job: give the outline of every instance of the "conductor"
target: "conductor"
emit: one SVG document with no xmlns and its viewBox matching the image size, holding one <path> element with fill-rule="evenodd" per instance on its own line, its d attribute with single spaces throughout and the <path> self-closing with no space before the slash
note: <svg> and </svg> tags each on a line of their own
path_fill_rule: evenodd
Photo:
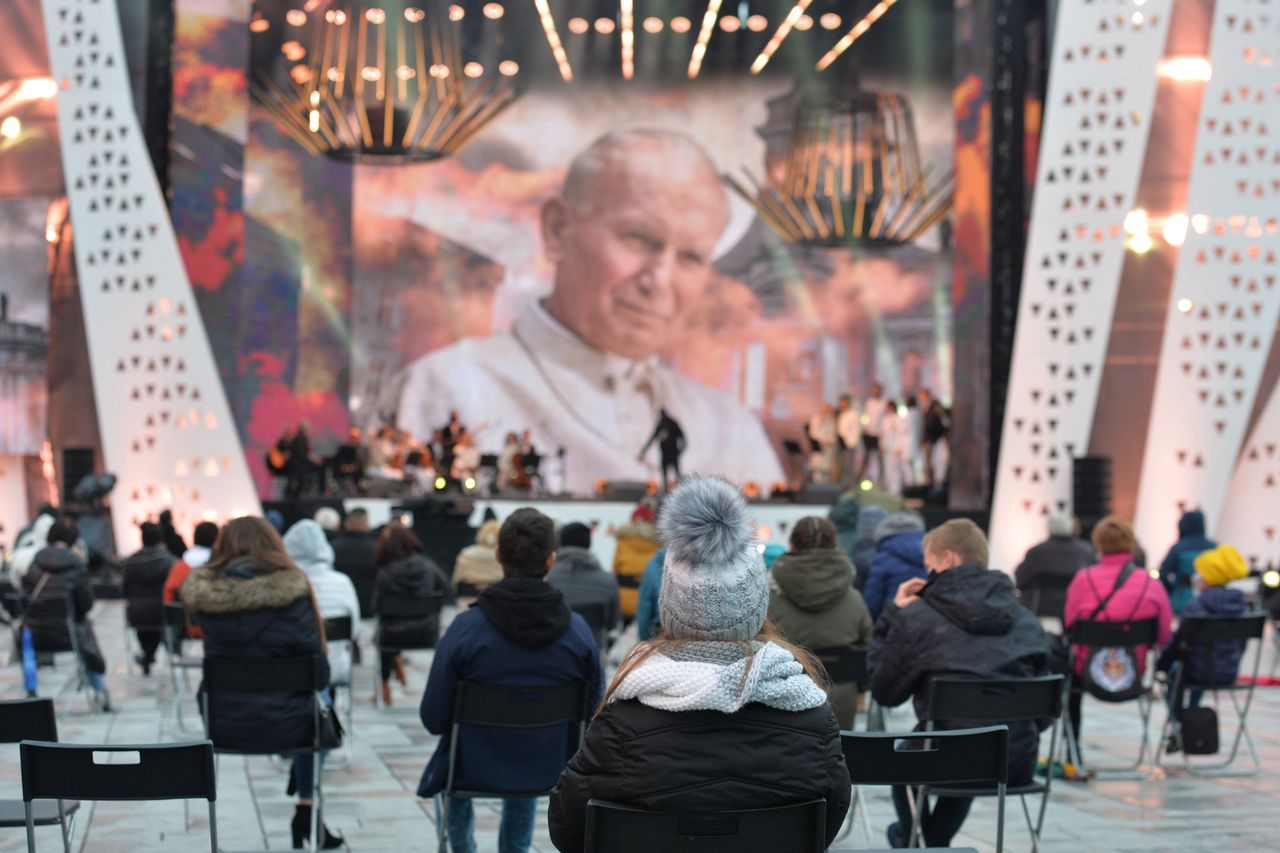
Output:
<svg viewBox="0 0 1280 853">
<path fill-rule="evenodd" d="M 680 426 L 664 407 L 660 412 L 660 418 L 654 431 L 639 454 L 641 459 L 656 440 L 660 449 L 663 488 L 665 492 L 672 481 L 668 472 L 674 472 L 674 483 L 680 480 L 679 457 L 684 452 L 686 444 L 684 434 Z"/>
</svg>

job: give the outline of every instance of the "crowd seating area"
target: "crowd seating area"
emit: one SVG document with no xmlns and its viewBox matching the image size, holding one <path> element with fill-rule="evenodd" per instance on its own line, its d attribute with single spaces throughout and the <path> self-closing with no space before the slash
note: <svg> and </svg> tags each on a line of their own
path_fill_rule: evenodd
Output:
<svg viewBox="0 0 1280 853">
<path fill-rule="evenodd" d="M 1107 850 L 1262 850 L 1274 845 L 1273 807 L 1280 804 L 1280 690 L 1264 686 L 1255 693 L 1248 720 L 1263 765 L 1256 775 L 1205 779 L 1180 770 L 1180 761 L 1164 762 L 1169 769 L 1146 767 L 1134 778 L 1053 783 L 1040 849 L 1044 851 Z M 348 726 L 346 745 L 324 768 L 324 820 L 334 831 L 346 835 L 352 850 L 435 849 L 435 809 L 414 795 L 418 777 L 437 740 L 423 729 L 416 711 L 433 655 L 430 649 L 406 653 L 407 686 L 396 685 L 392 707 L 378 707 L 373 700 L 378 671 L 367 628 L 364 661 L 353 669 L 349 717 L 344 696 L 338 702 Z M 199 736 L 200 718 L 190 689 L 173 701 L 171 679 L 182 680 L 182 670 L 159 665 L 148 678 L 123 663 L 127 658 L 121 601 L 98 602 L 94 616 L 102 651 L 110 664 L 107 681 L 116 706 L 111 714 L 91 713 L 87 697 L 73 688 L 78 673 L 70 656 L 59 656 L 57 668 L 40 670 L 40 694 L 54 697 L 60 742 L 124 745 L 188 742 Z M 209 849 L 209 813 L 203 800 L 183 802 L 83 802 L 72 825 L 70 849 L 92 851 L 144 851 Z M 286 766 L 271 756 L 221 756 L 217 760 L 217 838 L 221 849 L 289 849 L 288 822 L 295 801 L 285 793 Z M 1132 759 L 1142 732 L 1133 704 L 1109 705 L 1093 702 L 1089 708 L 1083 748 L 1092 764 L 1122 764 Z M 875 787 L 880 761 L 852 773 L 861 784 L 858 806 L 833 850 L 883 849 L 885 826 L 894 818 L 887 788 Z M 980 797 L 954 844 L 982 851 L 997 850 L 997 799 Z M 1018 798 L 1011 793 L 1004 810 L 1004 850 L 1030 850 L 1030 839 Z M 476 820 L 478 850 L 497 850 L 498 801 L 479 801 Z M 3 745 L 4 760 L 0 762 L 0 799 L 22 797 L 17 745 Z M 20 666 L 0 668 L 0 700 L 20 699 L 24 694 Z M 885 712 L 886 729 L 903 732 L 916 722 L 906 706 Z M 0 831 L 0 852 L 27 849 L 21 825 Z M 62 849 L 57 823 L 35 830 L 39 850 Z M 1268 675 L 1278 663 L 1270 627 L 1262 643 L 1261 671 Z M 551 852 L 543 806 L 539 806 L 534 850 Z M 847 755 L 874 755 L 875 743 L 845 743 Z M 1227 738 L 1235 718 L 1224 696 L 1222 730 Z M 11 637 L 3 631 L 0 653 L 9 658 Z M 1029 797 L 1030 821 L 1035 821 L 1038 802 Z M 857 729 L 866 729 L 866 714 L 858 714 Z M 1163 707 L 1156 707 L 1154 725 L 1163 720 Z M 1050 732 L 1046 731 L 1042 748 L 1047 752 Z"/>
</svg>

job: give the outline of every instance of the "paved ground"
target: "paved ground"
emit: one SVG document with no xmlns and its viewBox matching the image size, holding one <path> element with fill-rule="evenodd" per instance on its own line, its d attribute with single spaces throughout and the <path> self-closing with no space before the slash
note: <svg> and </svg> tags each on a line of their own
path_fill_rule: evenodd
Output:
<svg viewBox="0 0 1280 853">
<path fill-rule="evenodd" d="M 1042 849 L 1046 851 L 1260 851 L 1280 848 L 1275 818 L 1280 811 L 1280 688 L 1262 688 L 1257 693 L 1250 719 L 1264 767 L 1256 777 L 1208 780 L 1176 772 L 1165 778 L 1158 772 L 1140 780 L 1061 784 L 1053 792 Z M 347 837 L 351 851 L 435 850 L 433 807 L 414 796 L 418 778 L 436 742 L 418 723 L 417 707 L 430 662 L 429 652 L 410 655 L 408 688 L 398 691 L 391 710 L 376 709 L 371 702 L 374 673 L 367 665 L 357 667 L 352 748 L 348 766 L 325 769 L 326 822 Z M 83 696 L 65 696 L 58 702 L 60 736 L 66 742 L 140 743 L 186 739 L 166 716 L 170 696 L 167 673 L 146 678 L 126 668 L 120 603 L 100 602 L 93 617 L 111 668 L 107 681 L 118 710 L 111 714 L 89 714 Z M 222 757 L 219 764 L 219 831 L 224 849 L 287 849 L 293 804 L 285 793 L 286 772 L 268 758 Z M 75 828 L 74 849 L 92 851 L 196 851 L 207 848 L 207 815 L 202 802 L 144 804 L 86 803 Z M 1137 717 L 1133 707 L 1090 704 L 1085 709 L 1086 756 L 1119 760 L 1136 741 Z M 994 850 L 995 803 L 978 802 L 958 843 Z M 20 797 L 17 747 L 0 746 L 0 796 Z M 877 846 L 884 846 L 883 831 L 893 812 L 886 791 L 870 791 L 870 819 Z M 496 850 L 497 809 L 482 803 L 477 816 L 479 850 Z M 1005 849 L 1016 851 L 1030 849 L 1017 802 L 1009 802 Z M 22 696 L 20 666 L 0 667 L 0 699 Z M 0 851 L 21 850 L 25 845 L 23 830 L 0 830 Z M 57 672 L 42 671 L 41 693 L 57 691 L 70 669 L 65 665 Z M 860 822 L 833 850 L 869 846 Z M 38 830 L 40 849 L 61 849 L 56 828 Z M 542 819 L 535 837 L 535 851 L 552 851 Z M 182 707 L 189 728 L 199 725 L 194 705 L 188 698 Z M 9 632 L 0 632 L 0 661 L 9 659 Z M 1268 640 L 1262 671 L 1270 672 L 1274 656 Z M 893 721 L 909 725 L 909 714 Z M 1154 725 L 1164 718 L 1157 709 Z"/>
</svg>

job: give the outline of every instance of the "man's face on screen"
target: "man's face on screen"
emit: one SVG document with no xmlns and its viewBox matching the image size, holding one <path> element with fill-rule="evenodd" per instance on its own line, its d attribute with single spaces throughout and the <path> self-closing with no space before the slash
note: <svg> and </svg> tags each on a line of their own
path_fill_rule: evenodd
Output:
<svg viewBox="0 0 1280 853">
<path fill-rule="evenodd" d="M 589 198 L 572 204 L 557 198 L 544 209 L 543 229 L 548 255 L 556 264 L 555 289 L 546 306 L 552 314 L 595 348 L 635 359 L 644 359 L 664 349 L 682 330 L 688 309 L 702 294 L 711 274 L 711 254 L 727 220 L 727 202 L 717 175 L 700 164 L 673 163 L 669 153 L 638 150 L 623 162 L 605 166 L 589 191 Z"/>
</svg>

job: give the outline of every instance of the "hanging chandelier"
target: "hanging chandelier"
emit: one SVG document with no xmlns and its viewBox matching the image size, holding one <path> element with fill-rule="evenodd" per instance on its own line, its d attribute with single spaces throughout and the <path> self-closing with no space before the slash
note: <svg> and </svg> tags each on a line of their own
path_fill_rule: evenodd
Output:
<svg viewBox="0 0 1280 853">
<path fill-rule="evenodd" d="M 955 197 L 951 172 L 930 184 L 929 169 L 923 167 L 911 109 L 906 99 L 898 94 L 867 92 L 851 82 L 827 88 L 817 80 L 769 103 L 769 119 L 758 131 L 766 143 L 766 171 L 762 181 L 745 169 L 743 179 L 727 176 L 730 185 L 754 206 L 760 218 L 789 243 L 817 247 L 896 245 L 912 243 L 947 214 Z"/>
<path fill-rule="evenodd" d="M 431 160 L 455 154 L 517 98 L 517 62 L 491 54 L 488 64 L 464 43 L 464 33 L 477 34 L 483 21 L 467 22 L 464 6 L 431 0 L 292 0 L 280 21 L 255 12 L 249 26 L 255 40 L 263 40 L 268 50 L 255 50 L 254 57 L 269 56 L 273 61 L 257 62 L 251 92 L 289 136 L 309 151 L 342 160 L 375 163 Z M 483 10 L 484 17 L 495 20 L 504 12 L 500 3 L 488 3 Z"/>
</svg>

